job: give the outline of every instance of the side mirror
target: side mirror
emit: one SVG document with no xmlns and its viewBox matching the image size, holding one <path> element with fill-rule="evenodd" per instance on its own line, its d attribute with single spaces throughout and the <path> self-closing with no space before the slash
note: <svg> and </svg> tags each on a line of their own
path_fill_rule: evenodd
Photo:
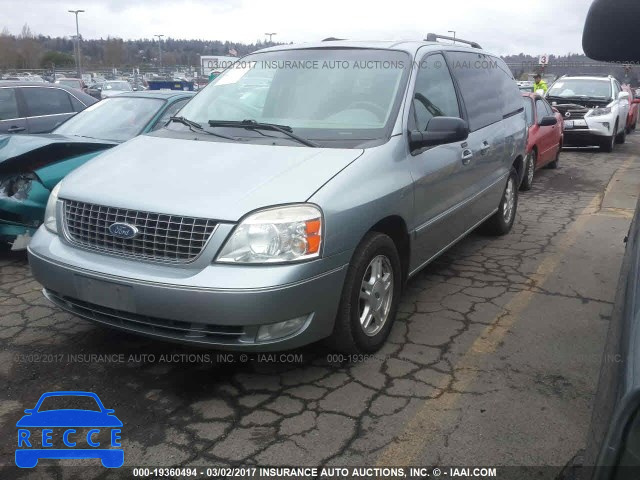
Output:
<svg viewBox="0 0 640 480">
<path fill-rule="evenodd" d="M 618 96 L 618 99 L 622 100 L 624 99 L 628 100 L 630 98 L 630 94 L 629 93 L 625 91 L 621 91 Z"/>
<path fill-rule="evenodd" d="M 539 122 L 539 126 L 544 127 L 549 126 L 553 126 L 557 124 L 557 118 L 554 116 L 544 116 Z"/>
<path fill-rule="evenodd" d="M 469 129 L 466 121 L 457 117 L 434 117 L 429 122 L 425 131 L 414 130 L 409 133 L 410 149 L 415 150 L 427 147 L 463 141 L 467 139 L 469 134 Z"/>
</svg>

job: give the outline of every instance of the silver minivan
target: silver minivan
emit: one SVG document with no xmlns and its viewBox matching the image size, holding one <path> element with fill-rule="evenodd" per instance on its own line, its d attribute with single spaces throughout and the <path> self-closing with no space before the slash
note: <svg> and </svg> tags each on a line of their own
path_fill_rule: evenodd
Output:
<svg viewBox="0 0 640 480">
<path fill-rule="evenodd" d="M 428 42 L 371 42 L 327 41 L 314 44 L 278 46 L 243 57 L 198 94 L 161 130 L 132 140 L 95 158 L 66 177 L 50 196 L 45 221 L 30 243 L 29 254 L 33 275 L 44 287 L 44 296 L 60 307 L 97 323 L 159 338 L 237 350 L 285 350 L 326 338 L 337 351 L 372 352 L 381 347 L 391 330 L 404 284 L 432 260 L 480 225 L 488 234 L 505 235 L 513 226 L 525 154 L 526 126 L 520 92 L 506 64 L 469 41 L 470 46 L 437 42 L 433 35 Z"/>
</svg>

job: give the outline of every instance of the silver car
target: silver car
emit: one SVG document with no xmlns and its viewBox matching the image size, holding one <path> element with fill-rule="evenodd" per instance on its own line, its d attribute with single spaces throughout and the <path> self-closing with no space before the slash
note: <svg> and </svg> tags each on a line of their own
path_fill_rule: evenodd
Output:
<svg viewBox="0 0 640 480">
<path fill-rule="evenodd" d="M 432 41 L 371 43 L 331 41 L 301 46 L 277 46 L 244 57 L 198 94 L 164 128 L 107 151 L 67 176 L 50 197 L 44 222 L 29 246 L 30 265 L 47 298 L 63 309 L 102 324 L 154 337 L 236 350 L 283 350 L 328 338 L 332 348 L 349 352 L 372 352 L 381 347 L 390 332 L 405 282 L 431 261 L 480 225 L 488 234 L 505 235 L 514 223 L 525 154 L 526 124 L 520 92 L 506 64 L 473 43 L 469 46 Z"/>
</svg>

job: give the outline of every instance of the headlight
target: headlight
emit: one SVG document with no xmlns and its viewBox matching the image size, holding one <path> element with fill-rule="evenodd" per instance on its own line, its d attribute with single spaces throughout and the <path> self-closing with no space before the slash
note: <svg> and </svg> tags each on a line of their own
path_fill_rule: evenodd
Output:
<svg viewBox="0 0 640 480">
<path fill-rule="evenodd" d="M 36 178 L 35 174 L 31 173 L 26 173 L 24 174 L 20 174 L 0 179 L 0 196 L 4 196 L 16 199 L 17 200 L 25 200 L 28 196 L 32 183 Z"/>
<path fill-rule="evenodd" d="M 250 264 L 263 263 L 277 263 L 301 261 L 319 257 L 322 241 L 322 214 L 319 208 L 310 204 L 302 204 L 281 207 L 260 211 L 250 215 L 241 222 L 223 248 L 217 258 L 217 262 Z"/>
<path fill-rule="evenodd" d="M 592 110 L 589 116 L 595 117 L 596 116 L 602 116 L 611 114 L 613 108 L 609 107 L 603 107 L 601 108 L 597 108 Z"/>
<path fill-rule="evenodd" d="M 50 195 L 46 206 L 45 213 L 44 224 L 47 229 L 53 233 L 58 233 L 57 225 L 56 212 L 56 208 L 58 197 L 58 195 L 62 182 L 59 182 L 53 189 Z"/>
</svg>

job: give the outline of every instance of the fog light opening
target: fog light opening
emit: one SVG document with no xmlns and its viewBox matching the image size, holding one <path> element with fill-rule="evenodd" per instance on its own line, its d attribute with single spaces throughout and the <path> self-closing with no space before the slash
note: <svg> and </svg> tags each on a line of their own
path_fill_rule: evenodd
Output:
<svg viewBox="0 0 640 480">
<path fill-rule="evenodd" d="M 298 331 L 303 327 L 310 316 L 308 315 L 303 316 L 277 323 L 260 326 L 256 339 L 259 342 L 273 340 L 289 336 Z"/>
</svg>

